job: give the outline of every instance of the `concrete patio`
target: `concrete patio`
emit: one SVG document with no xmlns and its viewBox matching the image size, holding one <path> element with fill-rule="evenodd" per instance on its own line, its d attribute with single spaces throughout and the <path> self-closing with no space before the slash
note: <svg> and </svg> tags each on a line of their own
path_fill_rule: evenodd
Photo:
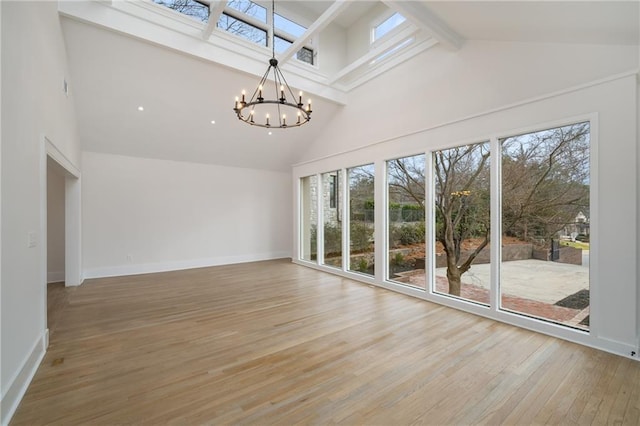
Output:
<svg viewBox="0 0 640 426">
<path fill-rule="evenodd" d="M 501 291 L 505 294 L 552 304 L 583 289 L 589 289 L 589 276 L 588 257 L 587 253 L 582 266 L 543 261 L 533 259 L 505 262 L 501 265 L 500 278 Z M 490 264 L 472 265 L 471 269 L 464 274 L 462 278 L 463 283 L 470 284 L 489 289 Z M 436 276 L 446 277 L 446 268 L 436 268 Z"/>
<path fill-rule="evenodd" d="M 501 307 L 505 309 L 583 329 L 588 329 L 588 325 L 580 324 L 589 314 L 589 305 L 583 310 L 554 305 L 559 301 L 580 291 L 589 289 L 589 252 L 584 251 L 582 265 L 576 265 L 531 259 L 503 262 L 500 272 L 500 281 L 502 298 Z M 489 304 L 490 264 L 477 264 L 462 276 L 461 297 L 470 300 L 485 304 Z M 425 288 L 425 277 L 424 270 L 415 270 L 400 274 L 398 281 L 421 288 Z M 446 268 L 436 268 L 436 292 L 445 293 L 449 290 L 446 275 Z"/>
</svg>

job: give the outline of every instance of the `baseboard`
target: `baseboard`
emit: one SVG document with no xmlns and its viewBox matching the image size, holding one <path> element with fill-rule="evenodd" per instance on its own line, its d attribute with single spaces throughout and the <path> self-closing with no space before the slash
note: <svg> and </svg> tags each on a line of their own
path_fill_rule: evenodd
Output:
<svg viewBox="0 0 640 426">
<path fill-rule="evenodd" d="M 639 348 L 635 346 L 626 343 L 604 338 L 597 338 L 592 346 L 592 347 L 628 358 L 632 359 L 636 361 L 640 361 Z"/>
<path fill-rule="evenodd" d="M 160 263 L 134 264 L 84 269 L 83 276 L 84 279 L 143 274 L 207 267 L 252 262 L 292 257 L 290 251 L 279 251 L 277 252 L 265 253 L 249 255 L 228 256 L 213 258 L 198 259 Z"/>
<path fill-rule="evenodd" d="M 63 271 L 54 271 L 50 272 L 47 272 L 47 283 L 54 283 L 61 282 L 65 281 L 65 272 Z"/>
<path fill-rule="evenodd" d="M 0 424 L 4 426 L 8 425 L 34 376 L 46 352 L 48 341 L 48 330 L 45 330 L 41 336 L 37 339 L 22 366 L 16 373 L 5 390 L 0 401 Z"/>
</svg>

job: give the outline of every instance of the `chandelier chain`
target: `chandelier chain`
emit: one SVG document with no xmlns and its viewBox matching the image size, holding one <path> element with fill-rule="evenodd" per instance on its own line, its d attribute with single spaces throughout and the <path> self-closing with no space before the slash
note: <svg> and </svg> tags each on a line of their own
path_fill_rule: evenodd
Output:
<svg viewBox="0 0 640 426">
<path fill-rule="evenodd" d="M 275 58 L 275 0 L 272 0 L 271 21 L 272 22 L 271 35 L 272 41 L 271 39 L 272 54 L 272 58 Z"/>
</svg>

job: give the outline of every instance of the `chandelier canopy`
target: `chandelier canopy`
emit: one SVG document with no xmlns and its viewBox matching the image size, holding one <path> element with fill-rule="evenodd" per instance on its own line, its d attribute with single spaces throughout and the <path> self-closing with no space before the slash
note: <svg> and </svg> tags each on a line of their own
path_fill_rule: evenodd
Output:
<svg viewBox="0 0 640 426">
<path fill-rule="evenodd" d="M 246 93 L 243 89 L 241 97 L 236 97 L 233 109 L 239 120 L 251 125 L 268 128 L 281 128 L 298 127 L 308 122 L 312 112 L 310 98 L 305 106 L 302 99 L 303 93 L 299 92 L 297 99 L 278 66 L 278 61 L 275 57 L 275 0 L 272 0 L 272 57 L 269 61 L 269 66 L 248 101 L 246 101 Z M 270 99 L 265 97 L 267 93 L 273 93 L 274 97 Z M 271 72 L 273 76 L 273 83 L 268 79 Z"/>
</svg>

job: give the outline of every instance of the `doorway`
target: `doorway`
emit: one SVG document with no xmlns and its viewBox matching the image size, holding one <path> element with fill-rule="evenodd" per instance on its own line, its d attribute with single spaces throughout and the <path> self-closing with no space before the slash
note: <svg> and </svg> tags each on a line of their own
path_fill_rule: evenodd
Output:
<svg viewBox="0 0 640 426">
<path fill-rule="evenodd" d="M 50 336 L 55 332 L 56 326 L 68 301 L 68 293 L 65 285 L 65 173 L 64 169 L 50 157 L 47 155 L 47 197 L 46 244 L 47 256 L 47 326 Z"/>
<path fill-rule="evenodd" d="M 80 172 L 54 144 L 45 137 L 43 141 L 42 159 L 41 202 L 41 226 L 43 241 L 41 246 L 43 263 L 42 268 L 42 281 L 45 287 L 44 303 L 45 327 L 49 332 L 51 327 L 55 325 L 68 299 L 73 287 L 82 284 L 81 253 L 81 216 L 80 193 Z"/>
</svg>

